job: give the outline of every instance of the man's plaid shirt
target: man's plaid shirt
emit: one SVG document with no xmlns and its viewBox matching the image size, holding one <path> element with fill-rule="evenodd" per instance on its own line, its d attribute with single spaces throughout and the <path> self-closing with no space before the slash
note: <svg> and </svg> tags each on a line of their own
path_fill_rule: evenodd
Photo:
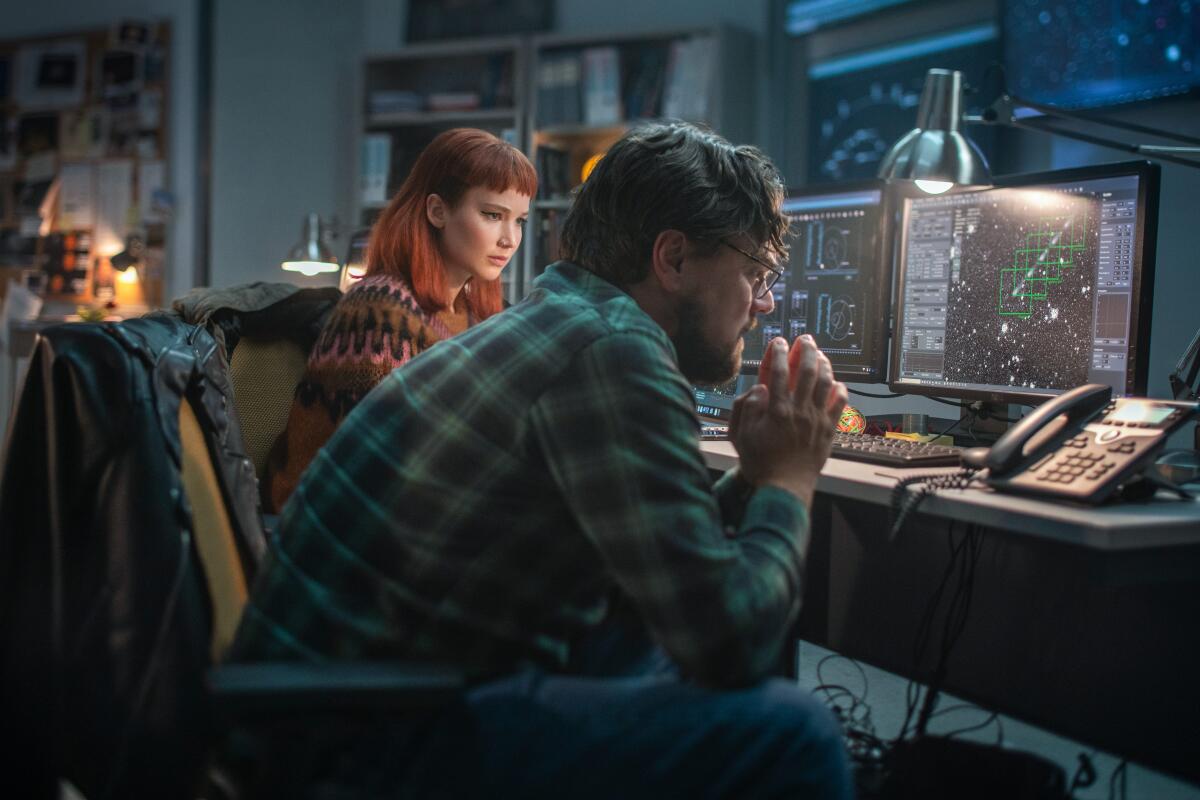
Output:
<svg viewBox="0 0 1200 800">
<path fill-rule="evenodd" d="M 770 670 L 799 603 L 808 521 L 802 502 L 782 489 L 762 488 L 745 498 L 730 476 L 713 485 L 698 447 L 698 425 L 690 387 L 678 368 L 674 347 L 664 332 L 626 293 L 573 263 L 551 265 L 524 301 L 428 351 L 393 372 L 354 409 L 309 468 L 281 517 L 279 539 L 255 586 L 233 650 L 233 658 L 379 659 L 418 658 L 456 663 L 480 676 L 499 674 L 531 661 L 554 670 L 565 665 L 572 640 L 600 622 L 616 590 L 632 601 L 654 637 L 689 676 L 716 685 L 754 680 Z"/>
</svg>

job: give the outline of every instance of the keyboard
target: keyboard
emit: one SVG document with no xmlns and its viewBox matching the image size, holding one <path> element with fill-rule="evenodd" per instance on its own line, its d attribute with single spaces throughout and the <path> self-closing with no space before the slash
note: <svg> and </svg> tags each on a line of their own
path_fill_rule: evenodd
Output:
<svg viewBox="0 0 1200 800">
<path fill-rule="evenodd" d="M 960 465 L 962 448 L 893 438 L 835 432 L 832 451 L 832 457 L 900 468 L 917 468 Z"/>
<path fill-rule="evenodd" d="M 701 427 L 701 441 L 716 441 L 727 440 L 729 437 L 729 426 L 704 423 Z"/>
</svg>

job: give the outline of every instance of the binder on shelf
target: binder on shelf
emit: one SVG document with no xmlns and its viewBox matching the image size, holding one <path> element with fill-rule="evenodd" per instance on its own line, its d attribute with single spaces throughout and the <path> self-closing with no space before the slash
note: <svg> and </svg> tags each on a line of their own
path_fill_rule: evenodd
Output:
<svg viewBox="0 0 1200 800">
<path fill-rule="evenodd" d="M 553 199 L 566 197 L 572 187 L 570 172 L 570 154 L 565 150 L 549 145 L 542 145 L 538 146 L 535 156 L 536 166 L 539 176 L 540 194 L 543 199 Z"/>
<path fill-rule="evenodd" d="M 623 120 L 623 115 L 620 93 L 620 62 L 618 50 L 615 46 L 588 47 L 582 51 L 583 95 L 583 120 L 586 124 L 600 126 L 617 124 Z"/>
<path fill-rule="evenodd" d="M 579 123 L 582 119 L 581 96 L 582 69 L 579 51 L 567 51 L 559 53 L 548 54 L 543 58 L 538 74 L 538 126 L 544 127 Z"/>
<path fill-rule="evenodd" d="M 702 122 L 708 119 L 708 96 L 714 73 L 716 52 L 715 41 L 712 36 L 699 36 L 672 42 L 669 50 L 662 116 Z"/>
<path fill-rule="evenodd" d="M 538 245 L 533 266 L 533 275 L 539 275 L 552 263 L 560 259 L 559 250 L 562 231 L 568 212 L 554 209 L 549 209 L 541 212 L 539 216 L 538 233 L 537 241 Z"/>
<path fill-rule="evenodd" d="M 666 45 L 656 42 L 643 44 L 630 50 L 626 55 L 626 78 L 623 90 L 625 114 L 629 120 L 655 118 L 661 115 L 663 90 L 667 66 L 668 54 Z"/>
<path fill-rule="evenodd" d="M 392 143 L 391 135 L 384 133 L 365 134 L 362 141 L 361 164 L 361 202 L 365 205 L 382 205 L 388 200 L 388 184 Z"/>
</svg>

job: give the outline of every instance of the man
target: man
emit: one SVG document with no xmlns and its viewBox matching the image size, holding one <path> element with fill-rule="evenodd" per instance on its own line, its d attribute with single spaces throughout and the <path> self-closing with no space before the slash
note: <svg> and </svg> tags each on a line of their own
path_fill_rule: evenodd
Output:
<svg viewBox="0 0 1200 800">
<path fill-rule="evenodd" d="M 579 192 L 563 230 L 563 261 L 549 267 L 526 300 L 397 369 L 356 408 L 307 471 L 281 518 L 280 546 L 255 588 L 235 646 L 235 658 L 379 659 L 421 658 L 458 664 L 479 679 L 460 704 L 415 723 L 400 721 L 354 739 L 319 743 L 298 759 L 313 777 L 335 762 L 334 777 L 408 796 L 591 797 L 845 797 L 851 794 L 838 728 L 825 710 L 791 683 L 768 678 L 799 606 L 808 523 L 806 512 L 846 394 L 810 338 L 771 344 L 757 385 L 735 404 L 731 428 L 742 470 L 712 485 L 699 448 L 690 383 L 720 383 L 738 373 L 743 333 L 774 306 L 770 290 L 786 248 L 781 179 L 764 155 L 681 122 L 636 129 L 614 145 Z"/>
</svg>

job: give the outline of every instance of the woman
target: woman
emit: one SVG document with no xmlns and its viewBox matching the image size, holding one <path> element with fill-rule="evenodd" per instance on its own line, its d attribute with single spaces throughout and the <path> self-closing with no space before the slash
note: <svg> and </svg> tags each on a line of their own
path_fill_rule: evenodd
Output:
<svg viewBox="0 0 1200 800">
<path fill-rule="evenodd" d="M 374 225 L 368 245 L 365 276 L 342 296 L 325 324 L 310 355 L 303 381 L 297 386 L 286 427 L 271 450 L 264 479 L 263 504 L 267 513 L 277 513 L 297 485 L 301 474 L 352 408 L 388 374 L 431 346 L 502 310 L 500 275 L 520 243 L 537 180 L 533 166 L 518 149 L 485 131 L 455 128 L 438 135 L 419 156 L 408 177 Z"/>
</svg>

